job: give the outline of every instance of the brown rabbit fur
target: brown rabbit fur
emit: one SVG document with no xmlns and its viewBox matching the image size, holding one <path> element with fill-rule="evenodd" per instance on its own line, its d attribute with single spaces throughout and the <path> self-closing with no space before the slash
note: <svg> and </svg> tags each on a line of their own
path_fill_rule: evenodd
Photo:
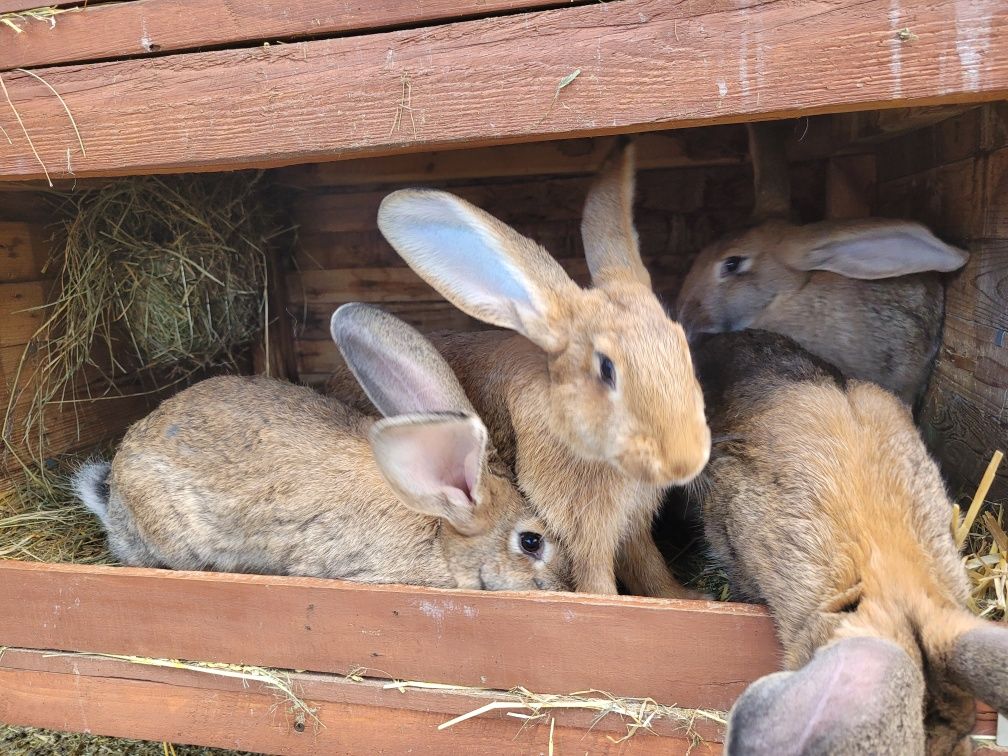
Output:
<svg viewBox="0 0 1008 756">
<path fill-rule="evenodd" d="M 489 427 L 494 443 L 506 461 L 514 464 L 523 493 L 569 549 L 577 591 L 616 594 L 615 570 L 631 592 L 659 596 L 690 596 L 672 577 L 651 536 L 650 527 L 666 485 L 688 481 L 701 470 L 709 455 L 709 432 L 684 333 L 678 324 L 669 319 L 651 290 L 650 279 L 640 259 L 632 218 L 633 158 L 631 148 L 612 158 L 589 192 L 581 228 L 594 288 L 582 290 L 541 247 L 475 207 L 441 191 L 402 191 L 387 197 L 378 215 L 383 234 L 418 274 L 469 315 L 520 333 L 486 332 L 456 335 L 436 342 Z M 337 375 L 330 388 L 341 393 L 347 386 Z"/>
<path fill-rule="evenodd" d="M 1004 711 L 1008 706 L 1008 632 L 973 618 L 964 608 L 969 586 L 949 529 L 951 505 L 936 466 L 924 448 L 905 405 L 875 384 L 846 379 L 786 337 L 759 330 L 709 336 L 694 346 L 694 357 L 705 394 L 712 431 L 718 439 L 709 465 L 687 492 L 700 507 L 713 556 L 726 570 L 734 597 L 767 602 L 784 648 L 786 668 L 793 670 L 814 661 L 793 678 L 775 678 L 740 699 L 735 722 L 737 753 L 802 753 L 802 749 L 778 751 L 775 738 L 809 744 L 809 753 L 914 753 L 904 740 L 907 717 L 885 715 L 869 727 L 863 717 L 873 711 L 916 711 L 923 718 L 929 754 L 967 753 L 974 718 L 973 693 Z M 857 659 L 893 669 L 907 684 L 893 687 L 840 674 L 843 668 L 858 669 Z M 826 697 L 811 720 L 799 718 L 803 687 L 833 697 L 828 718 L 820 717 Z M 915 696 L 913 680 L 922 678 L 928 692 L 908 705 L 892 696 Z M 792 722 L 765 719 L 771 710 Z M 867 645 L 848 642 L 859 637 L 876 639 Z M 852 748 L 853 741 L 864 743 L 865 751 Z"/>
<path fill-rule="evenodd" d="M 569 589 L 568 559 L 528 507 L 487 442 L 487 432 L 441 357 L 417 332 L 384 312 L 360 305 L 346 305 L 333 316 L 333 334 L 371 397 L 390 418 L 376 421 L 309 389 L 263 377 L 220 377 L 206 380 L 177 394 L 129 429 L 111 465 L 86 465 L 76 480 L 81 499 L 103 519 L 113 553 L 126 564 L 174 568 L 286 574 L 476 589 Z M 539 548 L 530 552 L 526 547 L 530 533 L 540 538 Z"/>
<path fill-rule="evenodd" d="M 941 337 L 944 308 L 944 288 L 938 273 L 959 269 L 968 260 L 968 253 L 943 243 L 920 224 L 897 220 L 867 219 L 823 222 L 799 226 L 781 218 L 788 206 L 786 166 L 781 145 L 772 125 L 750 126 L 750 138 L 756 175 L 758 205 L 754 217 L 760 224 L 715 242 L 701 252 L 691 266 L 677 300 L 679 318 L 690 333 L 732 331 L 750 327 L 786 334 L 810 351 L 836 365 L 845 375 L 879 383 L 912 404 L 923 392 Z"/>
</svg>

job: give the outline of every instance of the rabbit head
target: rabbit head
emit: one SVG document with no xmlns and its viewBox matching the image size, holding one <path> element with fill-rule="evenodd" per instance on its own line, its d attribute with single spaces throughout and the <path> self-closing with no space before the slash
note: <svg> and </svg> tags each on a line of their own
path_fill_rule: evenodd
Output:
<svg viewBox="0 0 1008 756">
<path fill-rule="evenodd" d="M 498 460 L 485 428 L 446 362 L 423 336 L 402 321 L 375 307 L 354 303 L 341 306 L 331 317 L 331 334 L 351 371 L 383 417 L 372 425 L 368 434 L 377 466 L 399 500 L 414 512 L 438 518 L 443 524 L 438 531 L 439 543 L 460 587 L 491 589 L 569 589 L 569 564 L 564 551 L 524 500 L 507 468 Z"/>
<path fill-rule="evenodd" d="M 632 218 L 633 184 L 633 152 L 631 147 L 610 159 L 587 196 L 582 230 L 593 287 L 583 291 L 542 247 L 473 205 L 443 191 L 403 190 L 384 198 L 377 222 L 386 239 L 418 274 L 456 306 L 477 319 L 518 332 L 545 352 L 549 374 L 552 427 L 559 439 L 585 459 L 609 462 L 633 478 L 659 485 L 690 480 L 701 470 L 709 455 L 709 431 L 684 332 L 665 312 L 650 288 L 650 278 L 642 262 Z"/>
<path fill-rule="evenodd" d="M 689 333 L 733 331 L 751 327 L 762 327 L 770 310 L 806 286 L 813 271 L 831 272 L 849 279 L 870 280 L 889 278 L 930 271 L 947 272 L 960 268 L 967 260 L 967 253 L 944 243 L 923 226 L 914 222 L 882 219 L 865 219 L 846 221 L 828 221 L 800 226 L 776 219 L 715 242 L 698 255 L 685 279 L 677 301 L 678 316 Z M 786 323 L 773 329 L 787 332 Z"/>
</svg>

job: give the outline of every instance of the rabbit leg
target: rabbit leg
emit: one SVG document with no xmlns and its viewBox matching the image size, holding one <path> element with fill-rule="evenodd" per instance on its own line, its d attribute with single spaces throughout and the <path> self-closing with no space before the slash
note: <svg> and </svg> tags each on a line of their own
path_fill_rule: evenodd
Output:
<svg viewBox="0 0 1008 756">
<path fill-rule="evenodd" d="M 617 573 L 619 578 L 630 593 L 638 595 L 668 598 L 702 598 L 701 594 L 685 588 L 675 580 L 668 568 L 660 551 L 656 545 L 646 524 L 638 523 L 623 542 L 618 552 L 617 565 Z"/>
</svg>

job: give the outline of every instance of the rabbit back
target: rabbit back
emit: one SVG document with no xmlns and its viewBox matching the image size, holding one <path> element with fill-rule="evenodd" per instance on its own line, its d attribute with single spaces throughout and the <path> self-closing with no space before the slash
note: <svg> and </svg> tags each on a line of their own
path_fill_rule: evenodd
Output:
<svg viewBox="0 0 1008 756">
<path fill-rule="evenodd" d="M 366 436 L 371 420 L 310 390 L 261 377 L 227 377 L 206 380 L 165 401 L 154 413 L 130 427 L 114 459 L 109 477 L 110 543 L 127 562 L 174 568 L 323 576 L 374 582 L 421 582 L 432 585 L 451 585 L 450 577 L 431 548 L 437 521 L 405 509 L 390 495 L 373 458 Z"/>
<path fill-rule="evenodd" d="M 944 288 L 937 274 L 924 273 L 879 280 L 857 280 L 827 271 L 811 272 L 806 284 L 789 296 L 777 298 L 752 322 L 752 327 L 788 335 L 804 348 L 835 365 L 848 377 L 877 382 L 911 404 L 920 396 L 941 341 L 944 312 Z"/>
</svg>

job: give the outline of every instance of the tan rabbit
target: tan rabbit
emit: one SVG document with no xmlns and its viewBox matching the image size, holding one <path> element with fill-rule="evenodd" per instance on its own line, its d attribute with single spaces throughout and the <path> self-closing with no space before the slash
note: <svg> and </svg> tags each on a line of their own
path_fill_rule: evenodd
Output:
<svg viewBox="0 0 1008 756">
<path fill-rule="evenodd" d="M 125 564 L 339 578 L 360 581 L 480 589 L 569 589 L 568 564 L 561 548 L 532 513 L 489 446 L 487 432 L 445 362 L 422 336 L 404 323 L 375 308 L 355 304 L 342 306 L 332 317 L 332 335 L 363 386 L 386 418 L 375 421 L 306 388 L 263 377 L 221 377 L 209 379 L 179 393 L 129 429 L 111 465 L 96 462 L 81 469 L 75 481 L 81 500 L 103 520 L 113 553 Z"/>
<path fill-rule="evenodd" d="M 697 255 L 677 299 L 677 314 L 689 333 L 718 332 L 755 328 L 786 334 L 813 353 L 832 362 L 848 376 L 877 382 L 911 403 L 922 394 L 941 339 L 944 307 L 943 283 L 935 272 L 955 271 L 966 263 L 969 254 L 942 242 L 920 224 L 900 220 L 871 219 L 829 221 L 797 226 L 778 216 L 787 211 L 788 185 L 782 145 L 768 134 L 769 125 L 750 126 L 750 141 L 756 173 L 757 195 L 755 218 L 763 223 L 715 242 Z"/>
<path fill-rule="evenodd" d="M 969 584 L 948 527 L 952 507 L 937 469 L 918 435 L 906 405 L 875 384 L 846 379 L 784 336 L 758 330 L 711 336 L 694 346 L 694 357 L 705 394 L 716 443 L 709 465 L 687 492 L 700 505 L 713 556 L 727 570 L 733 597 L 767 602 L 776 623 L 788 671 L 757 680 L 735 705 L 729 723 L 727 754 L 917 754 L 929 754 L 968 753 L 976 695 L 1003 712 L 1008 711 L 1008 629 L 976 619 L 964 609 Z"/>
<path fill-rule="evenodd" d="M 457 335 L 434 342 L 449 362 L 485 421 L 503 460 L 514 465 L 521 488 L 539 514 L 569 548 L 577 590 L 610 595 L 617 592 L 614 569 L 631 592 L 659 596 L 691 596 L 671 576 L 651 536 L 651 524 L 665 486 L 693 478 L 707 461 L 711 441 L 684 333 L 678 324 L 669 319 L 651 290 L 649 276 L 642 263 L 632 219 L 633 154 L 630 148 L 611 159 L 587 196 L 582 231 L 594 288 L 585 290 L 576 285 L 546 251 L 490 215 L 446 192 L 408 189 L 388 195 L 379 209 L 378 225 L 388 241 L 420 276 L 469 315 L 520 334 L 495 331 Z M 348 388 L 337 372 L 329 388 L 343 397 Z"/>
</svg>

